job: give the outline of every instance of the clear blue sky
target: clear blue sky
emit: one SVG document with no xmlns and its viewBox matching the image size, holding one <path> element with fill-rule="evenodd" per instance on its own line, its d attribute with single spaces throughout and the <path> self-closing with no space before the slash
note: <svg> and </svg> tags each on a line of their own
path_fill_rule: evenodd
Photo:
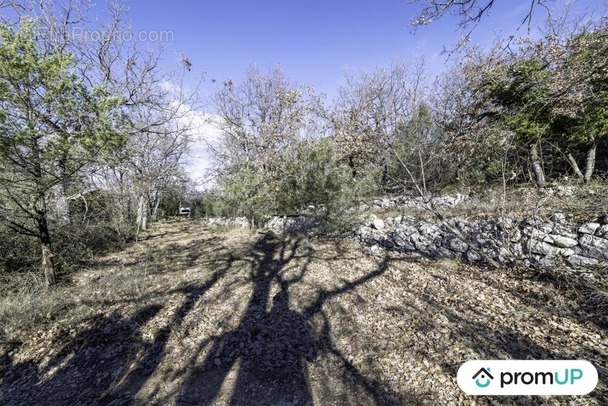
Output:
<svg viewBox="0 0 608 406">
<path fill-rule="evenodd" d="M 429 63 L 431 75 L 440 73 L 446 57 L 439 55 L 444 46 L 449 46 L 457 40 L 457 21 L 453 18 L 444 18 L 426 27 L 421 27 L 414 33 L 409 23 L 419 12 L 420 4 L 408 4 L 407 0 L 215 0 L 189 1 L 127 0 L 134 30 L 164 30 L 173 32 L 174 41 L 166 56 L 173 58 L 180 51 L 193 62 L 193 71 L 206 71 L 210 77 L 222 81 L 228 79 L 239 80 L 248 65 L 254 63 L 261 68 L 279 65 L 289 77 L 302 84 L 312 85 L 321 91 L 332 94 L 342 80 L 344 68 L 367 69 L 379 66 L 387 66 L 396 58 L 408 59 L 424 56 Z M 475 42 L 491 43 L 498 31 L 512 32 L 520 23 L 530 5 L 529 0 L 497 0 L 494 10 L 475 32 Z M 537 15 L 539 20 L 545 16 L 545 12 L 538 8 Z M 563 5 L 566 0 L 555 0 L 555 6 Z M 592 4 L 596 2 L 579 0 L 578 3 Z"/>
</svg>

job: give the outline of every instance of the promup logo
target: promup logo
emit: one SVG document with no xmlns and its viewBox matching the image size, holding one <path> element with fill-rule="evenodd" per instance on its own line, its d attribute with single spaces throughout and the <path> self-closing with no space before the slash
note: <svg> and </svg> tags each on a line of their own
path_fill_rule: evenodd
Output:
<svg viewBox="0 0 608 406">
<path fill-rule="evenodd" d="M 474 380 L 476 385 L 481 388 L 485 388 L 489 386 L 491 382 L 494 378 L 490 373 L 490 368 L 481 368 L 473 377 Z"/>
<path fill-rule="evenodd" d="M 482 360 L 478 361 L 469 361 L 463 364 L 458 371 L 457 381 L 461 389 L 468 394 L 473 395 L 583 395 L 593 391 L 598 381 L 597 370 L 590 362 L 578 360 L 546 361 L 514 360 Z"/>
</svg>

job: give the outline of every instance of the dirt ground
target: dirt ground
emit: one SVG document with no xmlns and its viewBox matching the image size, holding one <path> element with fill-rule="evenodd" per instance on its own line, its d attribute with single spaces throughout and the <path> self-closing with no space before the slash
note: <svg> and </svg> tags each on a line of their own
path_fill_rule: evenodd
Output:
<svg viewBox="0 0 608 406">
<path fill-rule="evenodd" d="M 15 331 L 19 343 L 0 346 L 0 404 L 7 405 L 349 405 L 401 404 L 406 405 L 561 404 L 608 405 L 608 317 L 589 311 L 584 302 L 541 272 L 474 267 L 456 261 L 434 260 L 415 255 L 387 254 L 372 256 L 354 241 L 336 242 L 302 238 L 272 239 L 250 231 L 213 229 L 190 221 L 156 224 L 141 240 L 124 251 L 102 258 L 91 268 L 73 275 L 62 287 L 65 303 L 62 314 L 34 331 Z M 474 397 L 465 395 L 456 385 L 456 371 L 463 362 L 473 359 L 583 359 L 594 363 L 601 379 L 595 391 L 584 397 Z"/>
</svg>

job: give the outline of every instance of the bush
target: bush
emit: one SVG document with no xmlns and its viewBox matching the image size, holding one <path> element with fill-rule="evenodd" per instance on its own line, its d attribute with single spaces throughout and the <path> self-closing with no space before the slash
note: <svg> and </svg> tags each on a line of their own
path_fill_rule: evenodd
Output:
<svg viewBox="0 0 608 406">
<path fill-rule="evenodd" d="M 73 200 L 70 205 L 70 221 L 60 221 L 53 218 L 49 218 L 49 227 L 51 234 L 53 251 L 55 255 L 54 261 L 59 275 L 67 273 L 87 263 L 93 256 L 103 254 L 123 247 L 125 243 L 132 240 L 134 229 L 128 221 L 121 221 L 118 215 L 120 210 L 111 202 L 111 197 L 101 192 L 95 192 L 86 196 L 86 200 Z M 0 256 L 0 272 L 4 278 L 12 278 L 18 281 L 29 274 L 37 275 L 40 267 L 41 248 L 39 238 L 20 234 L 0 223 L 0 252 L 6 253 Z"/>
<path fill-rule="evenodd" d="M 244 164 L 229 175 L 223 177 L 220 188 L 202 197 L 199 202 L 207 215 L 236 217 L 243 216 L 254 220 L 254 224 L 261 225 L 266 218 L 273 215 L 306 215 L 316 218 L 329 234 L 338 234 L 352 230 L 357 220 L 354 208 L 360 198 L 371 195 L 375 190 L 375 183 L 372 176 L 354 179 L 350 168 L 338 163 L 333 143 L 327 139 L 302 141 L 275 159 L 271 168 L 258 168 Z"/>
<path fill-rule="evenodd" d="M 375 189 L 372 175 L 358 179 L 354 179 L 350 168 L 337 162 L 334 145 L 328 138 L 316 141 L 303 142 L 295 147 L 296 159 L 286 160 L 283 169 L 284 175 L 279 182 L 278 207 L 280 214 L 304 214 L 311 215 L 317 219 L 328 234 L 341 234 L 352 231 L 358 216 L 353 208 L 361 198 L 372 194 Z"/>
<path fill-rule="evenodd" d="M 225 208 L 225 214 L 230 217 L 243 216 L 253 220 L 255 225 L 262 225 L 264 218 L 277 212 L 277 194 L 276 183 L 271 180 L 268 171 L 258 171 L 245 164 L 232 176 L 227 181 L 223 192 Z"/>
<path fill-rule="evenodd" d="M 32 270 L 38 268 L 40 261 L 40 245 L 38 241 L 31 237 L 22 235 L 4 226 L 0 225 L 0 252 L 4 253 L 0 257 L 0 272 L 5 273 L 15 271 L 23 271 Z"/>
</svg>

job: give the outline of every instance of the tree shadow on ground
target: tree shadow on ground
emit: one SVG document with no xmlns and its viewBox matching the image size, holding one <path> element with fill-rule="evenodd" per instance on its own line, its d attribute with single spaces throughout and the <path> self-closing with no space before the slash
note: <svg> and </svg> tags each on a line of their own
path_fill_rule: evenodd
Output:
<svg viewBox="0 0 608 406">
<path fill-rule="evenodd" d="M 8 363 L 3 369 L 3 378 L 0 385 L 3 405 L 42 404 L 46 405 L 89 404 L 109 389 L 112 384 L 136 359 L 136 353 L 146 346 L 137 336 L 138 328 L 154 317 L 160 310 L 161 306 L 147 306 L 128 319 L 123 319 L 116 314 L 94 316 L 86 323 L 89 327 L 70 339 L 52 360 L 43 367 L 32 362 L 20 363 Z M 122 338 L 117 342 L 116 337 Z"/>
<path fill-rule="evenodd" d="M 198 300 L 230 270 L 234 259 L 231 253 L 224 261 L 216 248 L 215 254 L 211 260 L 216 270 L 207 280 L 196 284 L 190 284 L 162 292 L 147 293 L 133 298 L 109 301 L 81 300 L 80 305 L 99 307 L 125 305 L 131 308 L 135 305 L 142 307 L 134 315 L 125 317 L 117 312 L 109 314 L 101 312 L 83 321 L 84 329 L 71 338 L 65 330 L 59 330 L 48 345 L 49 349 L 61 343 L 65 343 L 48 363 L 41 363 L 44 354 L 35 354 L 36 361 L 17 362 L 12 359 L 14 352 L 8 351 L 0 357 L 0 405 L 44 404 L 49 405 L 88 404 L 93 405 L 121 405 L 135 403 L 135 396 L 165 356 L 167 343 L 173 327 L 181 322 Z M 177 293 L 185 294 L 185 299 L 175 312 L 171 320 L 163 326 L 152 341 L 142 339 L 141 328 L 158 315 L 165 306 L 158 301 Z M 171 263 L 180 263 L 171 272 L 183 271 L 189 267 L 206 251 L 192 242 L 180 250 L 168 249 L 155 253 Z M 146 305 L 152 297 L 160 300 Z"/>
<path fill-rule="evenodd" d="M 314 403 L 307 370 L 307 363 L 313 362 L 322 354 L 333 356 L 341 364 L 342 376 L 346 377 L 353 389 L 363 392 L 372 404 L 419 404 L 415 398 L 393 392 L 378 382 L 367 377 L 344 356 L 333 342 L 330 324 L 322 307 L 329 299 L 353 290 L 366 282 L 383 274 L 388 269 L 389 259 L 385 258 L 375 270 L 356 280 L 330 291 L 321 291 L 311 305 L 299 312 L 290 309 L 290 287 L 302 281 L 312 257 L 311 250 L 306 254 L 304 265 L 299 268 L 299 275 L 288 279 L 285 271 L 287 266 L 296 256 L 301 239 L 282 241 L 265 237 L 256 243 L 251 253 L 251 279 L 254 285 L 251 299 L 238 327 L 216 338 L 202 363 L 189 374 L 180 391 L 178 404 L 212 404 L 220 397 L 224 397 L 223 401 L 232 405 L 251 404 L 309 405 Z M 311 327 L 311 318 L 319 314 L 324 322 L 321 334 L 315 335 Z M 233 387 L 227 399 L 222 391 L 228 380 Z M 280 289 L 271 297 L 273 283 Z M 236 377 L 228 377 L 232 369 L 237 369 Z"/>
<path fill-rule="evenodd" d="M 521 360 L 555 360 L 574 359 L 565 352 L 552 350 L 535 342 L 524 334 L 510 327 L 506 326 L 497 329 L 489 327 L 473 319 L 458 314 L 453 310 L 424 293 L 421 298 L 424 303 L 437 310 L 459 327 L 450 332 L 453 338 L 463 344 L 476 354 L 475 359 L 496 360 L 504 359 Z M 590 394 L 583 397 L 579 397 L 578 401 L 587 404 L 590 399 L 596 400 L 599 404 L 605 404 L 608 400 L 608 392 L 605 387 L 608 382 L 608 371 L 605 366 L 606 354 L 594 354 L 589 348 L 581 348 L 585 355 L 579 354 L 577 358 L 584 359 L 592 362 L 598 371 L 599 381 L 598 388 Z M 489 404 L 509 404 L 527 405 L 546 404 L 548 398 L 536 396 L 502 397 L 492 397 L 484 396 L 475 399 L 483 400 Z M 456 377 L 459 366 L 471 359 L 447 359 L 438 365 L 450 375 Z M 590 359 L 592 355 L 596 356 L 600 359 Z"/>
<path fill-rule="evenodd" d="M 238 326 L 234 329 L 218 336 L 208 335 L 198 342 L 198 351 L 208 350 L 199 364 L 177 366 L 176 376 L 180 376 L 179 393 L 175 393 L 177 404 L 214 404 L 223 395 L 229 404 L 267 405 L 272 404 L 306 405 L 325 402 L 324 396 L 333 397 L 332 388 L 327 388 L 325 393 L 313 392 L 308 366 L 323 357 L 331 357 L 343 385 L 351 391 L 350 404 L 420 404 L 420 398 L 392 391 L 371 373 L 362 371 L 336 345 L 329 319 L 323 308 L 329 300 L 350 292 L 385 273 L 391 260 L 386 256 L 376 268 L 361 277 L 330 290 L 321 290 L 304 310 L 296 311 L 290 307 L 290 289 L 302 281 L 316 253 L 310 248 L 302 248 L 300 239 L 282 240 L 263 238 L 254 243 L 242 260 L 250 262 L 250 281 L 253 292 Z M 216 247 L 207 249 L 191 242 L 175 252 L 157 252 L 170 262 L 180 263 L 172 272 L 198 264 L 203 249 L 215 272 L 200 283 L 192 283 L 162 292 L 153 291 L 105 305 L 128 309 L 141 309 L 129 316 L 101 312 L 85 321 L 86 328 L 74 335 L 63 332 L 47 345 L 50 351 L 58 342 L 66 344 L 46 362 L 41 362 L 45 355 L 37 354 L 25 362 L 14 361 L 11 355 L 5 354 L 0 360 L 0 405 L 40 404 L 51 405 L 84 404 L 96 405 L 163 404 L 166 394 L 160 394 L 158 385 L 147 385 L 169 352 L 169 338 L 184 322 L 186 317 L 196 311 L 196 303 L 232 269 L 235 258 L 232 252 L 221 260 Z M 180 292 L 185 298 L 152 339 L 144 339 L 141 328 L 167 310 L 162 298 Z M 312 318 L 321 320 L 322 327 L 314 333 Z M 230 293 L 231 284 L 223 282 L 220 294 Z M 155 389 L 138 396 L 144 386 Z M 228 377 L 231 370 L 236 371 L 234 380 Z M 147 303 L 150 293 L 156 301 Z M 225 390 L 226 385 L 232 386 L 229 392 Z M 302 265 L 290 264 L 296 260 Z M 92 306 L 96 303 L 84 300 Z"/>
</svg>

